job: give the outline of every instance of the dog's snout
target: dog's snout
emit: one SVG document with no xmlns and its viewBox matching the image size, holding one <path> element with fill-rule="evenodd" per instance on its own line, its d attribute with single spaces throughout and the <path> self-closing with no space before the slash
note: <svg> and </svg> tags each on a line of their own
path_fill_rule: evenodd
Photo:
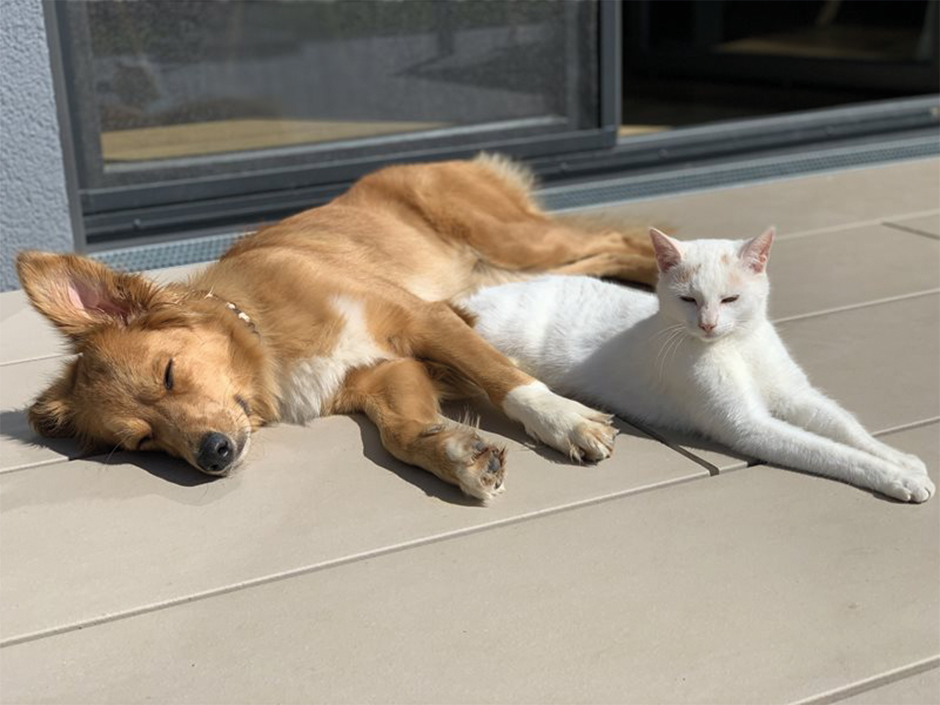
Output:
<svg viewBox="0 0 940 705">
<path fill-rule="evenodd" d="M 218 432 L 210 432 L 204 435 L 200 443 L 197 458 L 197 463 L 200 469 L 211 474 L 222 474 L 232 463 L 236 455 L 235 445 L 226 435 Z"/>
</svg>

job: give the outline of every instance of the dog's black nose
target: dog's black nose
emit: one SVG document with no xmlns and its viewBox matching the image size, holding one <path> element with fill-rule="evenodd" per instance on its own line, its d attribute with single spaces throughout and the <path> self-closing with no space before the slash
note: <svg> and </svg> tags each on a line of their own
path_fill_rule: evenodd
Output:
<svg viewBox="0 0 940 705">
<path fill-rule="evenodd" d="M 204 435 L 200 443 L 197 459 L 197 464 L 203 471 L 213 474 L 222 474 L 235 458 L 235 447 L 232 441 L 224 434 L 217 432 L 211 432 Z"/>
</svg>

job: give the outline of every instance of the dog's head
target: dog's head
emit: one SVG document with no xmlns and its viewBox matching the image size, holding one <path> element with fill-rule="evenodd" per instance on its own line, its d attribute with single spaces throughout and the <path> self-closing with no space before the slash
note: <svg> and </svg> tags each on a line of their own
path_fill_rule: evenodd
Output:
<svg viewBox="0 0 940 705">
<path fill-rule="evenodd" d="M 217 301 L 209 301 L 178 286 L 161 287 L 137 275 L 116 273 L 97 262 L 77 256 L 24 251 L 17 261 L 19 278 L 33 306 L 67 337 L 77 357 L 67 364 L 61 377 L 42 393 L 28 412 L 30 424 L 41 436 L 78 438 L 87 447 L 159 450 L 184 459 L 207 474 L 224 475 L 236 467 L 246 454 L 251 430 L 265 420 L 258 406 L 266 406 L 259 379 L 259 351 L 244 344 L 253 334 Z"/>
</svg>

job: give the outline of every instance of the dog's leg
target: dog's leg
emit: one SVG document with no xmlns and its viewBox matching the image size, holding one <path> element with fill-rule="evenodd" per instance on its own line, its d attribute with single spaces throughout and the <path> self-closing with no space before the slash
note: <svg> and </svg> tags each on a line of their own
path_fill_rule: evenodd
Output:
<svg viewBox="0 0 940 705">
<path fill-rule="evenodd" d="M 343 412 L 364 411 L 379 429 L 383 445 L 396 458 L 427 470 L 446 482 L 457 485 L 467 494 L 485 501 L 504 491 L 505 450 L 484 440 L 471 428 L 441 416 L 438 403 L 439 393 L 424 365 L 414 359 L 400 359 L 382 363 L 375 367 L 353 371 L 347 378 L 337 411 Z"/>
<path fill-rule="evenodd" d="M 511 418 L 522 423 L 531 436 L 576 459 L 602 460 L 611 454 L 616 431 L 612 428 L 609 416 L 551 392 L 547 387 L 519 369 L 481 337 L 448 305 L 441 303 L 423 305 L 413 320 L 409 332 L 414 357 L 429 359 L 452 367 L 482 389 L 493 403 Z"/>
<path fill-rule="evenodd" d="M 646 231 L 580 228 L 549 217 L 536 217 L 520 222 L 495 222 L 484 215 L 471 218 L 463 234 L 466 241 L 491 265 L 513 271 L 547 271 L 590 257 L 602 255 L 619 257 L 632 256 L 649 260 L 655 270 L 655 259 Z"/>
</svg>

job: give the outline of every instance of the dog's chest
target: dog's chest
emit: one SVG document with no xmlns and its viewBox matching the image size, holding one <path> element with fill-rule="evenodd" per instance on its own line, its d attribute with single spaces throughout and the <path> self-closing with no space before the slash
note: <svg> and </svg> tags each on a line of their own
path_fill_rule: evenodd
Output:
<svg viewBox="0 0 940 705">
<path fill-rule="evenodd" d="M 368 328 L 362 302 L 338 296 L 331 299 L 331 304 L 344 322 L 329 354 L 313 356 L 296 362 L 285 372 L 280 385 L 280 407 L 281 417 L 284 421 L 302 424 L 321 415 L 332 398 L 336 395 L 349 371 L 358 367 L 366 367 L 393 356 L 378 346 Z"/>
</svg>

